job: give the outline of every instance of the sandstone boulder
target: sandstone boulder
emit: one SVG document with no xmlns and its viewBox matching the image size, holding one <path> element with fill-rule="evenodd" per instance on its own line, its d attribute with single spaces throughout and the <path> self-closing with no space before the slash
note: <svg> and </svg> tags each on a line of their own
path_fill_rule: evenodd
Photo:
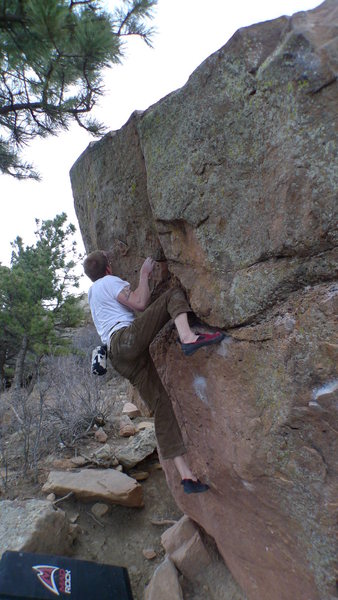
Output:
<svg viewBox="0 0 338 600">
<path fill-rule="evenodd" d="M 139 431 L 143 429 L 152 428 L 154 422 L 153 420 L 151 421 L 143 421 L 137 422 L 136 427 L 137 431 Z"/>
<path fill-rule="evenodd" d="M 109 506 L 106 504 L 102 503 L 98 502 L 100 503 L 96 503 L 92 506 L 91 510 L 94 515 L 99 518 L 102 517 L 107 514 L 109 510 Z"/>
<path fill-rule="evenodd" d="M 108 436 L 101 426 L 95 433 L 94 438 L 99 442 L 105 444 L 108 438 Z"/>
<path fill-rule="evenodd" d="M 192 75 L 182 89 L 168 96 L 143 113 L 135 113 L 121 130 L 108 135 L 88 149 L 71 169 L 71 177 L 76 209 L 87 250 L 112 247 L 117 274 L 134 282 L 141 257 L 154 254 L 161 245 L 170 270 L 186 289 L 194 311 L 210 324 L 225 327 L 246 323 L 294 289 L 334 277 L 334 248 L 337 240 L 335 226 L 337 218 L 335 161 L 336 71 L 336 32 L 337 8 L 335 0 L 327 0 L 318 9 L 239 30 L 224 47 L 207 59 Z"/>
<path fill-rule="evenodd" d="M 77 467 L 81 467 L 87 464 L 89 461 L 82 456 L 77 456 L 70 459 L 73 465 Z"/>
<path fill-rule="evenodd" d="M 175 567 L 168 557 L 165 559 L 156 569 L 145 593 L 145 600 L 183 600 L 183 594 L 178 579 L 178 574 Z"/>
<path fill-rule="evenodd" d="M 53 508 L 50 501 L 38 500 L 2 500 L 0 504 L 0 558 L 6 550 L 67 555 L 71 553 L 76 533 L 76 527 L 69 522 L 64 512 Z"/>
<path fill-rule="evenodd" d="M 122 412 L 122 414 L 127 416 L 130 418 L 132 418 L 137 417 L 141 415 L 139 408 L 130 402 L 126 402 L 124 406 Z"/>
<path fill-rule="evenodd" d="M 47 481 L 42 488 L 45 493 L 54 493 L 59 496 L 67 495 L 70 491 L 74 493 L 75 497 L 83 501 L 102 501 L 111 504 L 120 504 L 125 506 L 136 507 L 143 506 L 142 488 L 134 479 L 113 469 L 99 470 L 101 469 L 89 470 L 84 469 L 77 472 L 66 472 L 54 471 L 50 472 Z"/>
<path fill-rule="evenodd" d="M 142 552 L 143 556 L 148 560 L 153 560 L 157 555 L 153 548 L 146 548 L 142 550 Z"/>
<path fill-rule="evenodd" d="M 104 444 L 104 446 L 100 447 L 92 453 L 91 457 L 94 461 L 100 465 L 109 467 L 110 466 L 118 466 L 118 460 L 116 459 L 114 449 L 108 444 Z"/>
<path fill-rule="evenodd" d="M 49 456 L 46 461 L 46 464 L 47 468 L 51 469 L 60 470 L 67 470 L 74 469 L 74 464 L 73 459 L 67 458 L 56 458 L 52 456 Z"/>
<path fill-rule="evenodd" d="M 135 113 L 121 130 L 108 135 L 88 149 L 72 168 L 71 176 L 76 209 L 87 250 L 111 247 L 116 274 L 134 284 L 142 257 L 164 252 L 172 278 L 182 284 L 195 312 L 204 324 L 228 329 L 228 335 L 218 347 L 201 350 L 189 359 L 183 356 L 170 327 L 161 332 L 151 350 L 158 371 L 172 399 L 188 446 L 187 458 L 196 475 L 210 483 L 211 491 L 198 497 L 184 496 L 174 466 L 163 460 L 168 482 L 181 509 L 215 539 L 223 558 L 250 600 L 321 600 L 333 597 L 335 550 L 333 536 L 336 506 L 337 390 L 337 341 L 334 335 L 337 289 L 332 282 L 337 276 L 337 218 L 335 156 L 337 91 L 337 1 L 327 0 L 316 9 L 239 30 L 224 47 L 207 59 L 192 75 L 186 85 L 142 113 Z"/>
<path fill-rule="evenodd" d="M 149 472 L 145 471 L 138 471 L 136 472 L 128 473 L 137 481 L 143 481 L 149 478 Z"/>
<path fill-rule="evenodd" d="M 134 428 L 133 424 L 122 424 L 119 431 L 119 435 L 122 437 L 130 437 L 134 435 L 135 435 L 136 431 L 135 426 Z"/>
<path fill-rule="evenodd" d="M 136 431 L 136 429 L 133 423 L 130 418 L 126 415 L 125 415 L 121 417 L 119 431 L 119 435 L 122 437 L 129 437 L 135 435 Z"/>
<path fill-rule="evenodd" d="M 139 410 L 141 415 L 145 417 L 151 417 L 151 411 L 141 397 L 139 393 L 135 387 L 130 384 L 128 388 L 128 398 L 129 402 L 135 405 Z"/>
<path fill-rule="evenodd" d="M 288 295 L 289 299 L 272 310 L 257 324 L 232 330 L 230 338 L 214 349 L 201 350 L 189 358 L 189 370 L 182 358 L 180 349 L 165 329 L 153 344 L 152 355 L 161 377 L 171 395 L 181 425 L 190 423 L 190 430 L 187 459 L 199 477 L 210 482 L 211 491 L 196 497 L 186 496 L 182 491 L 175 468 L 166 461 L 162 461 L 170 487 L 182 511 L 199 524 L 213 537 L 229 569 L 251 600 L 289 600 L 291 596 L 300 600 L 321 600 L 333 594 L 335 553 L 334 530 L 337 489 L 337 449 L 338 349 L 335 338 L 335 316 L 337 308 L 338 287 L 324 284 Z"/>
<path fill-rule="evenodd" d="M 196 531 L 196 526 L 192 520 L 185 514 L 180 520 L 173 524 L 173 526 L 168 529 L 162 534 L 161 538 L 161 542 L 167 553 L 170 554 L 185 543 L 192 538 Z"/>
<path fill-rule="evenodd" d="M 210 558 L 199 533 L 194 523 L 185 515 L 174 525 L 163 533 L 161 537 L 161 542 L 167 553 L 177 568 L 188 580 L 193 581 L 210 563 Z"/>
<path fill-rule="evenodd" d="M 151 426 L 140 431 L 134 436 L 129 438 L 128 443 L 115 448 L 115 455 L 121 465 L 126 468 L 129 469 L 133 467 L 140 462 L 153 453 L 157 446 L 154 424 Z"/>
</svg>

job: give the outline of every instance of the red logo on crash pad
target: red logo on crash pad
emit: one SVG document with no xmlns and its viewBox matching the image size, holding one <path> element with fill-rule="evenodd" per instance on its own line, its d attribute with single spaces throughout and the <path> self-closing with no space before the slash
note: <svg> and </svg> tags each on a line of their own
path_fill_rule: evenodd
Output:
<svg viewBox="0 0 338 600">
<path fill-rule="evenodd" d="M 60 592 L 62 593 L 71 594 L 71 571 L 69 570 L 61 569 L 58 567 L 47 565 L 38 565 L 32 567 L 36 573 L 39 580 L 47 589 L 56 595 L 60 596 Z M 56 573 L 58 582 L 56 582 Z"/>
</svg>

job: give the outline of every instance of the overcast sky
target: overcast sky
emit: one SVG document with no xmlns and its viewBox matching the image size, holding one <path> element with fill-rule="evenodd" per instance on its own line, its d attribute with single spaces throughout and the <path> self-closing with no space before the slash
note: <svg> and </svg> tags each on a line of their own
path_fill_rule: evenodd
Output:
<svg viewBox="0 0 338 600">
<path fill-rule="evenodd" d="M 96 115 L 111 130 L 119 129 L 127 120 L 134 110 L 144 110 L 170 92 L 184 85 L 189 76 L 202 61 L 226 43 L 238 28 L 277 17 L 283 14 L 289 15 L 302 10 L 310 10 L 321 3 L 317 0 L 192 0 L 159 0 L 153 25 L 158 32 L 153 40 L 153 49 L 148 48 L 140 39 L 130 38 L 122 65 L 114 66 L 105 74 L 106 93 L 96 110 Z M 26 159 L 33 163 L 42 176 L 42 182 L 27 181 L 17 181 L 8 176 L 1 176 L 0 185 L 2 210 L 0 224 L 0 263 L 9 264 L 11 251 L 10 242 L 19 234 L 27 244 L 34 240 L 35 218 L 43 219 L 52 218 L 62 211 L 66 212 L 70 220 L 79 228 L 74 210 L 69 175 L 71 166 L 93 138 L 75 125 L 68 132 L 32 143 L 25 153 Z M 105 0 L 106 7 L 112 9 L 116 4 L 116 0 Z M 88 289 L 89 283 L 84 278 L 81 289 Z M 78 243 L 82 250 L 82 242 L 79 235 Z"/>
</svg>

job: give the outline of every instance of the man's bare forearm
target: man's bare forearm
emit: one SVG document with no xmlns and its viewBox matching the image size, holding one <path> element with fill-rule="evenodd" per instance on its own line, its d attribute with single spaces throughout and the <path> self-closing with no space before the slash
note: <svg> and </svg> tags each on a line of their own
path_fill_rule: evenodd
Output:
<svg viewBox="0 0 338 600">
<path fill-rule="evenodd" d="M 139 284 L 135 291 L 131 291 L 129 297 L 129 301 L 135 306 L 135 310 L 143 311 L 147 306 L 149 302 L 151 293 L 149 287 L 149 274 L 140 272 Z"/>
<path fill-rule="evenodd" d="M 144 262 L 141 268 L 140 272 L 139 285 L 134 291 L 130 291 L 130 286 L 126 286 L 120 293 L 117 298 L 118 301 L 132 310 L 143 311 L 147 306 L 149 302 L 151 293 L 149 287 L 149 278 L 153 270 L 155 262 L 150 256 Z"/>
</svg>

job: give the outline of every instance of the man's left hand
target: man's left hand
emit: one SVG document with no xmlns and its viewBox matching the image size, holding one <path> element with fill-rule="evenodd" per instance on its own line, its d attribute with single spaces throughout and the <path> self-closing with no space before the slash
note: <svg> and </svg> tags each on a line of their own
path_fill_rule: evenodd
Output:
<svg viewBox="0 0 338 600">
<path fill-rule="evenodd" d="M 155 263 L 155 262 L 151 257 L 147 257 L 142 266 L 140 272 L 141 276 L 143 275 L 147 275 L 147 277 L 149 277 L 153 270 Z"/>
</svg>

